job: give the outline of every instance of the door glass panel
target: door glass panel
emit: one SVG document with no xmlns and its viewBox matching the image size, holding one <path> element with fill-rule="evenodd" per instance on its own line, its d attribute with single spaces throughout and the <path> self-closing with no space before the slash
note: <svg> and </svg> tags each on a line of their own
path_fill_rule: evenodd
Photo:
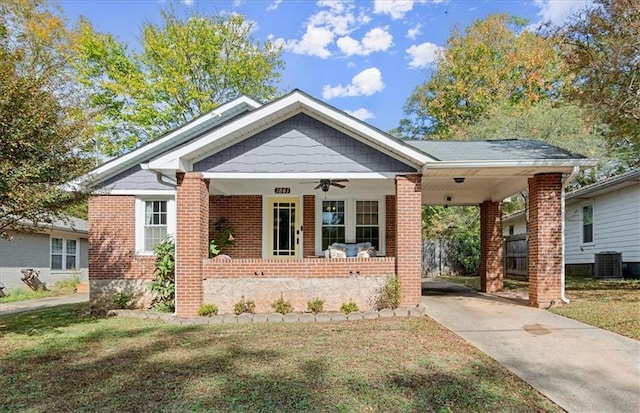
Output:
<svg viewBox="0 0 640 413">
<path fill-rule="evenodd" d="M 272 246 L 272 256 L 289 257 L 296 256 L 296 247 L 297 243 L 296 236 L 296 202 L 276 202 L 273 203 L 273 223 Z"/>
</svg>

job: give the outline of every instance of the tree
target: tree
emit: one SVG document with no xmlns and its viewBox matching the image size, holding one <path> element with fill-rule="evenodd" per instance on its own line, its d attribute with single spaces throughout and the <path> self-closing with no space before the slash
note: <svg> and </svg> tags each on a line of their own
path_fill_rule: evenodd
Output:
<svg viewBox="0 0 640 413">
<path fill-rule="evenodd" d="M 162 133 L 181 125 L 231 99 L 244 94 L 260 100 L 273 98 L 277 92 L 276 86 L 283 64 L 281 47 L 270 41 L 261 44 L 252 38 L 253 23 L 238 15 L 208 17 L 195 13 L 181 20 L 172 8 L 162 11 L 163 25 L 143 23 L 141 52 L 129 52 L 128 47 L 109 34 L 96 33 L 88 21 L 82 20 L 78 31 L 80 40 L 76 52 L 75 65 L 79 74 L 78 78 L 88 90 L 89 105 L 93 109 L 100 149 L 105 155 L 113 156 L 152 140 Z"/>
<path fill-rule="evenodd" d="M 574 73 L 576 79 L 571 97 L 588 108 L 608 125 L 610 131 L 606 136 L 611 150 L 632 166 L 640 166 L 640 85 L 640 2 L 633 0 L 595 0 L 594 5 L 575 15 L 569 23 L 550 34 L 549 38 L 558 40 L 564 47 L 566 61 Z"/>
<path fill-rule="evenodd" d="M 466 136 L 466 128 L 483 118 L 491 108 L 497 105 L 526 108 L 544 100 L 550 100 L 557 96 L 562 85 L 566 82 L 567 74 L 564 63 L 552 41 L 532 32 L 522 30 L 525 21 L 501 13 L 475 22 L 462 33 L 454 29 L 443 52 L 437 58 L 436 67 L 429 80 L 415 88 L 405 107 L 405 116 L 396 132 L 408 138 L 419 139 L 426 135 L 433 139 L 460 139 Z"/>
<path fill-rule="evenodd" d="M 8 230 L 31 230 L 41 224 L 64 218 L 64 209 L 85 199 L 85 193 L 64 191 L 63 185 L 86 170 L 86 160 L 81 156 L 86 130 L 80 111 L 73 103 L 66 62 L 59 51 L 69 46 L 72 38 L 66 35 L 62 19 L 49 9 L 46 2 L 38 0 L 12 0 L 3 2 L 0 8 L 0 237 L 10 238 Z"/>
</svg>

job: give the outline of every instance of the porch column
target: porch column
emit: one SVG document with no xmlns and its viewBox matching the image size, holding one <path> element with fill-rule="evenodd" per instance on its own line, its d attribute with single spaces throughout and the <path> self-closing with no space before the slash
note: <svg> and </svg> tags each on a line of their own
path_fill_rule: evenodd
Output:
<svg viewBox="0 0 640 413">
<path fill-rule="evenodd" d="M 177 173 L 176 213 L 177 217 L 176 228 L 176 312 L 178 316 L 196 316 L 203 300 L 203 282 L 202 277 L 203 261 L 208 255 L 208 236 L 209 184 L 208 180 L 203 179 L 201 173 Z"/>
<path fill-rule="evenodd" d="M 560 304 L 561 290 L 560 282 L 562 259 L 562 214 L 561 207 L 562 173 L 548 173 L 546 174 L 539 174 L 529 179 L 529 190 L 528 259 L 529 295 L 529 305 L 535 307 L 548 307 L 552 301 Z"/>
<path fill-rule="evenodd" d="M 503 287 L 503 280 L 504 264 L 503 257 L 502 214 L 502 202 L 498 201 L 497 202 L 485 201 L 480 206 L 480 231 L 481 235 L 480 244 L 480 266 L 481 288 L 481 292 L 493 292 L 502 291 Z"/>
<path fill-rule="evenodd" d="M 419 305 L 421 298 L 421 258 L 422 246 L 421 181 L 422 175 L 417 175 L 396 176 L 396 206 L 395 210 L 396 232 L 396 273 L 401 285 L 401 306 L 406 307 Z"/>
</svg>

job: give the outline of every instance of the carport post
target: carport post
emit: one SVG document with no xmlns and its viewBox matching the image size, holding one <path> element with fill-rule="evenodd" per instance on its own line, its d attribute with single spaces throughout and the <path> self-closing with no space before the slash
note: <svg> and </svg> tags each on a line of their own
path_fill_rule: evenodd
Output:
<svg viewBox="0 0 640 413">
<path fill-rule="evenodd" d="M 503 279 L 504 269 L 503 252 L 502 219 L 502 202 L 485 201 L 480 206 L 480 231 L 481 235 L 480 244 L 480 265 L 481 291 L 491 293 L 503 290 Z"/>
</svg>

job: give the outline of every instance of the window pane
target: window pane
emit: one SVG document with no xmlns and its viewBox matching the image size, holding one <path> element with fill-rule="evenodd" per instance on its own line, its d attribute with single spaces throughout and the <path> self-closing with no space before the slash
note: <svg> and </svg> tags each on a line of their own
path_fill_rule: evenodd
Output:
<svg viewBox="0 0 640 413">
<path fill-rule="evenodd" d="M 345 220 L 344 215 L 344 201 L 323 201 L 322 206 L 322 225 L 344 225 Z"/>
<path fill-rule="evenodd" d="M 322 228 L 322 249 L 324 250 L 328 248 L 328 246 L 335 242 L 345 243 L 345 227 L 334 227 L 326 226 Z"/>
<path fill-rule="evenodd" d="M 583 226 L 583 241 L 584 243 L 588 243 L 593 242 L 593 226 L 592 224 L 588 224 Z"/>
<path fill-rule="evenodd" d="M 379 249 L 379 227 L 356 227 L 356 243 L 365 242 L 370 242 L 375 249 Z"/>
<path fill-rule="evenodd" d="M 62 254 L 63 250 L 63 239 L 59 238 L 52 238 L 51 241 L 51 253 L 54 254 Z"/>
<path fill-rule="evenodd" d="M 69 254 L 74 255 L 76 254 L 76 241 L 74 240 L 67 240 L 66 243 L 66 254 L 69 255 Z"/>
<path fill-rule="evenodd" d="M 74 255 L 67 255 L 66 258 L 66 265 L 65 269 L 70 270 L 75 270 L 76 268 L 76 256 Z"/>
<path fill-rule="evenodd" d="M 51 260 L 51 269 L 56 270 L 61 270 L 62 268 L 62 255 L 52 255 Z"/>
</svg>

